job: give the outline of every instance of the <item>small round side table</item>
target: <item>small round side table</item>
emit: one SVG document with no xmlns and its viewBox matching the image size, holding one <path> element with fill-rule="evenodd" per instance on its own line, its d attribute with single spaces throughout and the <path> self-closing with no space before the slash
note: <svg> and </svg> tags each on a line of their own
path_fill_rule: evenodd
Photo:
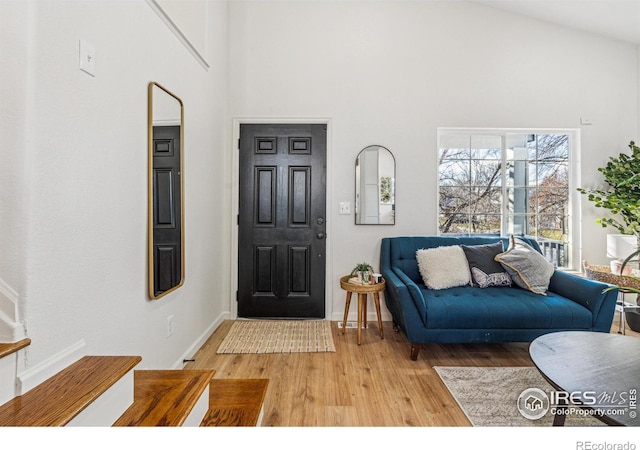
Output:
<svg viewBox="0 0 640 450">
<path fill-rule="evenodd" d="M 379 292 L 384 290 L 386 284 L 384 278 L 380 283 L 372 284 L 362 284 L 349 282 L 351 276 L 347 275 L 340 278 L 340 287 L 346 291 L 346 302 L 343 322 L 342 333 L 344 334 L 346 329 L 346 325 L 351 299 L 353 292 L 358 294 L 357 334 L 357 344 L 361 345 L 361 335 L 362 321 L 365 328 L 367 327 L 367 296 L 369 293 L 373 294 L 374 301 L 376 309 L 378 321 L 379 334 L 381 339 L 384 339 L 383 327 L 381 318 Z"/>
</svg>

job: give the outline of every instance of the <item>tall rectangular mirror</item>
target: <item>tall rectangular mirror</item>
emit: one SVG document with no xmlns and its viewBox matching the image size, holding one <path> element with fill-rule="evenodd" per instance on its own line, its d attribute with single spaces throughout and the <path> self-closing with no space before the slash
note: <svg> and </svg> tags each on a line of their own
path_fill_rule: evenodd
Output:
<svg viewBox="0 0 640 450">
<path fill-rule="evenodd" d="M 152 299 L 158 299 L 180 287 L 184 281 L 184 245 L 183 182 L 183 103 L 178 97 L 155 81 L 148 84 L 148 246 L 149 268 L 149 294 Z"/>
</svg>

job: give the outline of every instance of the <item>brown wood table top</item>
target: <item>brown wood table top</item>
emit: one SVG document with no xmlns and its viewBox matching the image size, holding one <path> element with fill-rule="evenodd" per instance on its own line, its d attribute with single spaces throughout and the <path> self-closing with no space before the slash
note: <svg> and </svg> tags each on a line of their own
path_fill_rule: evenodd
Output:
<svg viewBox="0 0 640 450">
<path fill-rule="evenodd" d="M 353 277 L 351 275 L 347 275 L 340 278 L 340 284 L 342 289 L 353 292 L 358 293 L 373 293 L 383 291 L 386 285 L 384 278 L 380 283 L 370 284 L 352 283 L 348 280 Z"/>
<path fill-rule="evenodd" d="M 568 331 L 547 334 L 539 337 L 532 342 L 529 349 L 530 356 L 540 372 L 555 389 L 569 393 L 570 398 L 585 408 L 598 413 L 593 416 L 610 425 L 640 426 L 640 419 L 637 414 L 639 408 L 637 398 L 640 387 L 640 338 L 608 333 L 581 331 Z"/>
</svg>

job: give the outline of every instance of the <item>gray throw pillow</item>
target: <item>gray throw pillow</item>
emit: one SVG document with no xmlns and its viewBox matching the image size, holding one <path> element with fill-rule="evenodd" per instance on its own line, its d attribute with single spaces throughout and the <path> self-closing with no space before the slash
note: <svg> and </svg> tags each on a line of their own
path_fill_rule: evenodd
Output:
<svg viewBox="0 0 640 450">
<path fill-rule="evenodd" d="M 535 293 L 545 295 L 549 285 L 550 279 L 554 272 L 554 267 L 545 259 L 543 255 L 520 239 L 515 238 L 511 235 L 509 248 L 505 252 L 498 255 L 495 258 L 505 269 L 509 274 L 516 285 Z"/>
<path fill-rule="evenodd" d="M 492 286 L 511 286 L 511 278 L 500 263 L 495 260 L 496 256 L 504 252 L 503 243 L 499 241 L 491 244 L 473 245 L 461 245 L 466 257 L 472 277 L 473 285 L 482 288 Z M 500 275 L 491 276 L 498 273 Z"/>
<path fill-rule="evenodd" d="M 500 272 L 496 273 L 488 274 L 476 267 L 472 267 L 471 271 L 474 284 L 481 288 L 484 288 L 494 286 L 503 286 L 507 287 L 511 286 L 512 282 L 510 275 L 506 272 Z"/>
</svg>

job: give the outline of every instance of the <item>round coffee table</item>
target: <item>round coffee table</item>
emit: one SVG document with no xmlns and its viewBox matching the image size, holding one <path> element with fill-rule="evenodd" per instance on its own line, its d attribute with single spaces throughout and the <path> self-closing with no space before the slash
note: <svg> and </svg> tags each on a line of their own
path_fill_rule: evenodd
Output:
<svg viewBox="0 0 640 450">
<path fill-rule="evenodd" d="M 608 333 L 580 331 L 568 331 L 551 333 L 538 337 L 531 343 L 529 351 L 533 362 L 546 380 L 558 391 L 562 392 L 558 399 L 569 399 L 572 404 L 561 402 L 554 419 L 554 426 L 564 426 L 565 413 L 573 404 L 591 411 L 594 417 L 609 425 L 640 426 L 637 398 L 640 387 L 640 338 Z"/>
<path fill-rule="evenodd" d="M 346 323 L 352 295 L 354 293 L 358 294 L 357 334 L 357 344 L 361 345 L 361 335 L 362 321 L 365 328 L 367 327 L 367 297 L 369 293 L 373 294 L 374 302 L 376 309 L 378 321 L 379 335 L 382 340 L 384 336 L 380 308 L 379 292 L 385 289 L 386 284 L 384 278 L 380 283 L 370 284 L 350 283 L 351 275 L 341 277 L 340 282 L 341 288 L 347 291 L 345 309 L 343 321 L 342 333 L 344 334 L 346 329 Z"/>
</svg>

